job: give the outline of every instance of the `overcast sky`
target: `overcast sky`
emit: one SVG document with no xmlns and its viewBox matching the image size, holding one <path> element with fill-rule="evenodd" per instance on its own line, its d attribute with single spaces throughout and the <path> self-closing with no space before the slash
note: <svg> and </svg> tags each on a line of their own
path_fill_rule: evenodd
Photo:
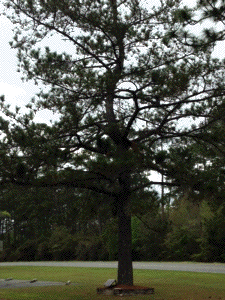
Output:
<svg viewBox="0 0 225 300">
<path fill-rule="evenodd" d="M 21 78 L 22 74 L 17 72 L 17 58 L 16 56 L 17 50 L 11 49 L 9 45 L 9 41 L 12 40 L 13 34 L 12 30 L 13 26 L 9 20 L 4 16 L 0 16 L 0 95 L 5 94 L 6 100 L 14 105 L 22 106 L 28 103 L 29 101 L 39 90 L 38 86 L 35 86 L 31 81 L 27 82 L 22 82 Z M 65 45 L 60 45 L 58 42 L 57 37 L 53 37 L 50 42 L 51 50 L 56 50 L 60 52 L 65 50 Z M 220 42 L 215 50 L 214 55 L 218 57 L 225 57 L 225 51 L 224 53 L 225 46 L 223 42 Z M 46 111 L 39 114 L 37 121 L 43 122 L 49 120 L 52 116 Z M 196 0 L 185 0 L 184 2 L 189 6 L 194 4 Z M 156 4 L 158 0 L 151 0 L 151 4 Z M 2 9 L 2 4 L 0 4 L 0 13 Z"/>
</svg>

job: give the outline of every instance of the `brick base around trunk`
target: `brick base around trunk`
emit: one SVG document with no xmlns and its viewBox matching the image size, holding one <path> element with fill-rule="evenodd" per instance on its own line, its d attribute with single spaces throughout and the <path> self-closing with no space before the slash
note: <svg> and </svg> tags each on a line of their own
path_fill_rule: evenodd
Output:
<svg viewBox="0 0 225 300">
<path fill-rule="evenodd" d="M 131 295 L 150 294 L 154 294 L 154 288 L 150 288 L 139 286 L 133 286 L 121 285 L 118 285 L 111 287 L 97 288 L 97 294 L 110 295 L 117 295 L 122 296 L 127 295 Z"/>
</svg>

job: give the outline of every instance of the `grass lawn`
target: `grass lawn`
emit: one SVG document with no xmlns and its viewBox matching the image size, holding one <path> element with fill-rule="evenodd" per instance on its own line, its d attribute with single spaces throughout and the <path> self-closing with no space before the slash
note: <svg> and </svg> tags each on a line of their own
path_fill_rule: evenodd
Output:
<svg viewBox="0 0 225 300">
<path fill-rule="evenodd" d="M 28 280 L 35 278 L 39 280 L 58 281 L 66 282 L 68 280 L 79 284 L 77 285 L 46 287 L 37 287 L 14 289 L 0 289 L 0 300 L 27 300 L 106 300 L 113 298 L 121 298 L 114 296 L 96 295 L 96 288 L 101 287 L 106 280 L 110 278 L 116 278 L 117 270 L 113 269 L 62 267 L 22 267 L 18 266 L 8 267 L 2 266 L 0 269 L 0 278 L 8 278 Z M 131 296 L 125 297 L 143 300 L 198 300 L 202 299 L 221 300 L 225 300 L 225 274 L 214 274 L 173 271 L 139 270 L 134 270 L 134 274 L 135 284 L 155 288 L 155 295 Z"/>
</svg>

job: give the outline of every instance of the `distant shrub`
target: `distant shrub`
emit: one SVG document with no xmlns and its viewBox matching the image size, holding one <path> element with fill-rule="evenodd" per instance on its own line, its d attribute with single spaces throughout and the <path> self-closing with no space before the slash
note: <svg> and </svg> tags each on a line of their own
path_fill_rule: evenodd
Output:
<svg viewBox="0 0 225 300">
<path fill-rule="evenodd" d="M 38 245 L 36 255 L 35 260 L 44 261 L 49 261 L 53 260 L 53 255 L 49 246 L 49 243 L 47 241 L 43 241 L 45 242 L 42 242 Z"/>
<path fill-rule="evenodd" d="M 77 244 L 74 238 L 69 232 L 67 228 L 63 226 L 60 226 L 55 228 L 49 240 L 48 247 L 49 247 L 49 251 L 52 255 L 54 260 L 70 260 L 75 259 L 75 255 L 76 249 Z"/>
<path fill-rule="evenodd" d="M 21 261 L 34 261 L 36 256 L 37 248 L 37 241 L 35 240 L 28 240 L 23 244 L 14 252 L 14 256 L 16 260 Z"/>
</svg>

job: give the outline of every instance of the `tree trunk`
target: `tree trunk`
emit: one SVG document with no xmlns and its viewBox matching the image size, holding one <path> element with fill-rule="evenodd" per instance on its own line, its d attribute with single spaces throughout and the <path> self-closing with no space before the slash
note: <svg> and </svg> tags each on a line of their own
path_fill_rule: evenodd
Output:
<svg viewBox="0 0 225 300">
<path fill-rule="evenodd" d="M 118 214 L 118 231 L 119 229 L 118 236 L 118 284 L 133 285 L 133 277 L 132 256 L 132 243 L 131 222 L 131 214 L 126 211 L 125 207 L 119 209 Z"/>
<path fill-rule="evenodd" d="M 117 200 L 117 205 L 118 227 L 118 284 L 133 285 L 133 278 L 132 255 L 132 235 L 131 226 L 130 191 L 130 174 L 125 171 L 120 177 L 119 181 L 121 186 L 121 192 Z"/>
</svg>

